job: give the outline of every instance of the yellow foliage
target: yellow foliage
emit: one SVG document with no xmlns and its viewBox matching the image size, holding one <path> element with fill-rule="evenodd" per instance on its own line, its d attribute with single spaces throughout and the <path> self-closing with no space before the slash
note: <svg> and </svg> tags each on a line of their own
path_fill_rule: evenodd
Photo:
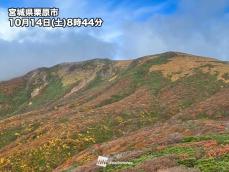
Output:
<svg viewBox="0 0 229 172">
<path fill-rule="evenodd" d="M 4 158 L 0 158 L 0 164 L 2 164 L 6 161 L 5 160 Z"/>
<path fill-rule="evenodd" d="M 124 120 L 121 116 L 117 116 L 119 117 L 116 117 L 116 121 L 119 123 L 123 123 L 124 121 Z"/>
<path fill-rule="evenodd" d="M 15 133 L 15 136 L 20 136 L 20 133 Z"/>
<path fill-rule="evenodd" d="M 222 80 L 228 84 L 229 80 L 227 80 L 222 76 L 226 73 L 229 73 L 229 65 L 227 64 L 219 63 L 215 60 L 214 59 L 206 58 L 205 59 L 197 57 L 191 56 L 178 56 L 172 59 L 167 63 L 166 64 L 154 65 L 150 68 L 150 72 L 157 71 L 161 71 L 164 77 L 170 78 L 172 80 L 170 81 L 175 81 L 183 77 L 190 76 L 194 74 L 193 69 L 195 68 L 199 68 L 199 66 L 203 73 L 209 73 L 213 75 L 217 73 L 219 74 L 217 76 L 218 80 Z M 211 67 L 208 66 L 210 65 Z"/>
</svg>

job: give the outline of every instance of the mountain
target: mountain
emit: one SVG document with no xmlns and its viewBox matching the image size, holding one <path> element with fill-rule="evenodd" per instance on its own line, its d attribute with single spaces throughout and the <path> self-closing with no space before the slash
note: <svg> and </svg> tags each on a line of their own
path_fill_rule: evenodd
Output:
<svg viewBox="0 0 229 172">
<path fill-rule="evenodd" d="M 202 57 L 178 52 L 167 52 L 160 54 L 142 57 L 134 60 L 116 61 L 105 59 L 97 59 L 75 63 L 65 63 L 49 68 L 41 68 L 30 72 L 23 76 L 8 81 L 0 82 L 0 171 L 22 172 L 27 171 L 72 171 L 84 172 L 95 171 L 148 172 L 159 171 L 163 172 L 182 171 L 229 171 L 229 63 L 211 58 Z M 99 155 L 110 157 L 115 161 L 128 161 L 134 163 L 131 165 L 108 165 L 105 169 L 95 165 Z"/>
</svg>

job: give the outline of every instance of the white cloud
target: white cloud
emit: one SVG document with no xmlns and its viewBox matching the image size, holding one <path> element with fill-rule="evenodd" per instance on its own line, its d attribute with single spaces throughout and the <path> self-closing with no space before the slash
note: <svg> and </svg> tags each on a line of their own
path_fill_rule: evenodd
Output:
<svg viewBox="0 0 229 172">
<path fill-rule="evenodd" d="M 0 39 L 8 41 L 12 41 L 16 39 L 17 39 L 18 34 L 19 34 L 27 29 L 23 28 L 14 28 L 10 27 L 10 24 L 8 20 L 8 14 L 6 9 L 2 8 L 0 8 L 0 27 L 1 25 L 0 30 Z"/>
<path fill-rule="evenodd" d="M 227 1 L 220 1 L 212 0 L 210 4 L 209 1 L 203 0 L 195 1 L 197 0 L 189 1 L 183 0 L 179 7 L 178 11 L 172 15 L 154 15 L 151 19 L 141 23 L 137 22 L 128 23 L 123 27 L 122 44 L 121 48 L 122 50 L 122 57 L 133 58 L 144 55 L 167 51 L 180 51 L 198 55 L 209 56 L 229 61 L 229 51 L 228 47 L 229 43 L 229 23 L 228 16 L 223 12 Z"/>
</svg>

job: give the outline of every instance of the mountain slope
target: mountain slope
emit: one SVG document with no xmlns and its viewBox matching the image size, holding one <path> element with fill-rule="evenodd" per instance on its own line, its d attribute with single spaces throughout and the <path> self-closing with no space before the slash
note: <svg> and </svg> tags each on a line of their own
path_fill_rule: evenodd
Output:
<svg viewBox="0 0 229 172">
<path fill-rule="evenodd" d="M 160 169 L 181 170 L 190 167 L 194 170 L 209 171 L 225 171 L 229 170 L 228 157 L 229 151 L 228 147 L 229 133 L 228 119 L 229 113 L 229 63 L 209 58 L 205 58 L 177 52 L 167 52 L 134 60 L 124 61 L 113 61 L 105 59 L 99 59 L 76 63 L 61 64 L 50 68 L 42 68 L 31 72 L 22 77 L 0 83 L 0 171 L 61 171 L 65 170 L 72 171 L 98 171 L 103 170 L 95 165 L 97 157 L 101 155 L 116 157 L 116 159 L 135 162 L 130 166 L 107 166 L 106 171 L 156 171 Z M 157 163 L 165 161 L 164 166 Z M 179 167 L 183 164 L 187 167 Z"/>
</svg>

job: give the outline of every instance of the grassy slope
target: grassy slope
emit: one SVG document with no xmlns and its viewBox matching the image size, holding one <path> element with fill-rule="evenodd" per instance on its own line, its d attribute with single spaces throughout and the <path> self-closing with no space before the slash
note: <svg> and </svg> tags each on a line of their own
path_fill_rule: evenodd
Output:
<svg viewBox="0 0 229 172">
<path fill-rule="evenodd" d="M 9 169 L 13 171 L 23 171 L 27 170 L 42 171 L 50 171 L 73 157 L 82 151 L 96 144 L 102 144 L 110 140 L 119 138 L 126 135 L 131 131 L 136 131 L 143 127 L 152 126 L 157 122 L 164 121 L 170 118 L 172 114 L 168 114 L 169 110 L 159 104 L 159 96 L 167 90 L 175 90 L 183 87 L 184 93 L 176 100 L 178 113 L 182 111 L 194 104 L 203 101 L 216 93 L 223 88 L 228 88 L 228 84 L 218 80 L 216 76 L 210 74 L 204 73 L 197 68 L 192 70 L 196 73 L 191 76 L 185 77 L 173 82 L 163 76 L 160 71 L 148 72 L 151 66 L 165 64 L 175 55 L 172 53 L 161 54 L 158 58 L 141 59 L 134 61 L 127 69 L 119 71 L 117 78 L 111 82 L 109 80 L 113 75 L 104 78 L 103 72 L 100 71 L 95 79 L 80 92 L 73 95 L 74 99 L 69 98 L 64 101 L 76 103 L 78 99 L 84 102 L 92 100 L 102 95 L 101 90 L 105 89 L 109 90 L 116 84 L 123 80 L 131 79 L 128 87 L 123 87 L 121 91 L 115 92 L 112 96 L 103 98 L 100 102 L 98 102 L 94 109 L 87 109 L 78 111 L 78 108 L 85 107 L 82 102 L 81 107 L 76 106 L 72 106 L 70 110 L 65 112 L 60 107 L 60 111 L 64 116 L 61 118 L 55 115 L 59 110 L 53 112 L 47 112 L 46 123 L 43 118 L 38 119 L 36 127 L 21 126 L 18 122 L 15 127 L 6 127 L 1 132 L 0 138 L 3 140 L 0 144 L 2 148 L 6 148 L 4 157 L 0 159 L 0 169 Z M 182 164 L 191 167 L 195 167 L 205 171 L 212 171 L 223 170 L 228 167 L 228 157 L 224 154 L 210 158 L 207 155 L 202 157 L 196 156 L 200 150 L 192 146 L 179 147 L 185 143 L 193 143 L 205 140 L 216 140 L 219 146 L 228 144 L 228 135 L 222 135 L 218 133 L 214 135 L 206 135 L 187 137 L 183 138 L 179 143 L 168 145 L 162 150 L 150 152 L 134 159 L 129 159 L 134 161 L 134 167 L 144 162 L 153 158 L 173 154 L 178 155 L 177 164 Z M 144 108 L 137 111 L 131 110 L 126 110 L 119 114 L 106 112 L 106 105 L 115 104 L 133 94 L 142 87 L 147 88 L 156 101 L 150 102 L 150 106 L 147 111 Z M 65 88 L 57 76 L 49 75 L 48 80 L 48 85 L 42 92 L 42 94 L 34 98 L 31 109 L 36 109 L 56 100 L 63 95 L 70 88 Z M 21 151 L 15 151 L 7 150 L 6 146 L 15 141 L 20 142 L 25 145 L 30 145 L 34 142 L 31 149 L 24 149 Z M 19 90 L 18 95 L 14 94 L 14 98 L 15 102 L 20 102 L 17 106 L 23 105 L 27 100 L 19 94 L 24 92 Z M 130 168 L 123 166 L 111 166 L 106 170 L 113 171 L 120 168 Z M 83 126 L 80 130 L 74 125 L 80 120 Z M 86 163 L 89 160 L 79 160 L 74 166 Z M 52 131 L 52 130 L 59 127 L 59 135 Z M 51 121 L 47 131 L 45 125 L 49 121 Z M 7 98 L 1 94 L 0 98 L 3 101 Z M 92 124 L 84 125 L 82 122 L 88 122 Z M 179 155 L 188 154 L 185 158 Z M 93 120 L 95 115 L 97 119 Z M 68 131 L 67 135 L 63 134 Z M 96 156 L 101 153 L 97 152 Z M 98 94 L 90 94 L 96 92 Z M 34 123 L 30 119 L 30 123 Z M 66 108 L 63 103 L 63 108 Z M 102 115 L 99 118 L 98 114 Z"/>
</svg>

